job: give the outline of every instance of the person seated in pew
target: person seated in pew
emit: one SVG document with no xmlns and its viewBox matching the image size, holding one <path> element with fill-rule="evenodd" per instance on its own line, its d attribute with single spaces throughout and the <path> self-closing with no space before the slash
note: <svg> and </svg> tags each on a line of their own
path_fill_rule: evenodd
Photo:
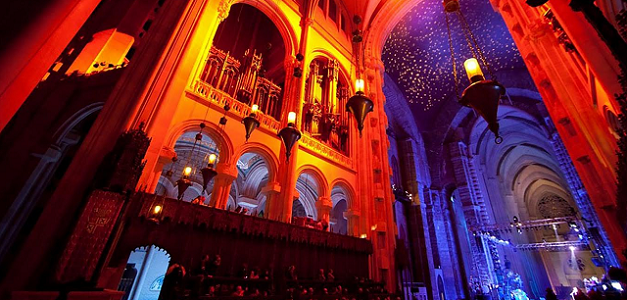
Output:
<svg viewBox="0 0 627 300">
<path fill-rule="evenodd" d="M 215 276 L 216 276 L 218 270 L 221 264 L 221 257 L 220 255 L 216 255 L 209 265 L 205 267 L 205 274 L 208 278 L 212 278 Z"/>
<path fill-rule="evenodd" d="M 317 276 L 317 280 L 322 281 L 322 282 L 326 281 L 326 277 L 324 269 L 319 269 L 318 275 Z"/>
<path fill-rule="evenodd" d="M 334 273 L 333 269 L 329 269 L 327 274 L 326 277 L 327 282 L 333 282 L 335 279 Z"/>
<path fill-rule="evenodd" d="M 215 297 L 216 295 L 216 290 L 215 286 L 212 285 L 208 287 L 207 292 L 205 295 L 205 296 L 210 297 Z"/>
<path fill-rule="evenodd" d="M 297 280 L 296 269 L 296 267 L 294 265 L 290 265 L 292 266 L 289 266 L 287 271 L 286 274 L 286 279 L 291 280 Z"/>
<path fill-rule="evenodd" d="M 260 278 L 259 273 L 259 268 L 253 268 L 250 273 L 249 279 L 258 279 Z"/>
<path fill-rule="evenodd" d="M 231 296 L 239 297 L 243 297 L 245 293 L 245 291 L 240 284 L 235 289 Z"/>
</svg>

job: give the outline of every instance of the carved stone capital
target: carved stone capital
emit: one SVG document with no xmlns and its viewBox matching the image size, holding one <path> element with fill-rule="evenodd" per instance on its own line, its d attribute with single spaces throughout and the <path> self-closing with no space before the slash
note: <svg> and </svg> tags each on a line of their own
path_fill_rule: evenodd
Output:
<svg viewBox="0 0 627 300">
<path fill-rule="evenodd" d="M 218 22 L 220 23 L 226 19 L 228 17 L 231 6 L 233 4 L 234 0 L 222 0 L 218 6 Z"/>
</svg>

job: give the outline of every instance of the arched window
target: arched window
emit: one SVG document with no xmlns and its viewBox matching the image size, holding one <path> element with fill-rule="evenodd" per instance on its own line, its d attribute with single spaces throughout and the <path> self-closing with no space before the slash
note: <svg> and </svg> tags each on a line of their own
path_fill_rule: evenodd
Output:
<svg viewBox="0 0 627 300">
<path fill-rule="evenodd" d="M 328 16 L 332 21 L 337 23 L 337 2 L 336 4 L 335 0 L 329 0 L 328 5 L 329 9 L 328 10 Z"/>
</svg>

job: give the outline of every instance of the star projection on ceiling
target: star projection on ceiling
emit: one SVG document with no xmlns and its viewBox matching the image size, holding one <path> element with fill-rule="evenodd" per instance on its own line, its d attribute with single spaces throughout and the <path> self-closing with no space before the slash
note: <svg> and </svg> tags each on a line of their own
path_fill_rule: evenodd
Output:
<svg viewBox="0 0 627 300">
<path fill-rule="evenodd" d="M 446 21 L 441 0 L 424 0 L 411 9 L 393 30 L 384 47 L 382 58 L 387 72 L 403 92 L 417 118 L 427 113 L 434 113 L 447 101 L 456 101 L 451 59 L 447 34 Z M 460 0 L 461 10 L 466 18 L 471 29 L 497 77 L 500 71 L 520 69 L 528 76 L 524 63 L 508 30 L 500 15 L 494 11 L 488 0 Z M 469 83 L 463 68 L 463 61 L 471 56 L 458 19 L 455 14 L 450 14 L 452 37 L 458 74 L 459 88 L 460 93 Z M 482 68 L 485 75 L 489 78 L 489 74 L 486 69 Z"/>
</svg>

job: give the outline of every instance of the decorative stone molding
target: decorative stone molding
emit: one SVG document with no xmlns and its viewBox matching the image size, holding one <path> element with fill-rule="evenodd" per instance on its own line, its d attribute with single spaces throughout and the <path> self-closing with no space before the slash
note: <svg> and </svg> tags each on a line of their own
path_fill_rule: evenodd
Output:
<svg viewBox="0 0 627 300">
<path fill-rule="evenodd" d="M 216 109 L 222 109 L 223 106 L 228 103 L 231 108 L 229 113 L 240 118 L 240 120 L 249 115 L 251 108 L 247 105 L 236 100 L 226 93 L 220 90 L 201 80 L 196 80 L 191 88 L 188 92 L 189 95 L 200 97 L 202 99 L 207 101 L 211 104 L 216 105 Z M 280 122 L 269 116 L 262 113 L 257 113 L 257 118 L 260 123 L 260 127 L 270 130 L 272 132 L 277 132 L 280 128 Z"/>
<path fill-rule="evenodd" d="M 300 146 L 324 157 L 332 161 L 342 165 L 350 169 L 354 168 L 353 160 L 349 157 L 342 154 L 330 146 L 326 145 L 314 138 L 313 138 L 306 134 L 303 134 L 299 142 Z"/>
<path fill-rule="evenodd" d="M 231 6 L 233 4 L 234 0 L 222 0 L 218 6 L 218 19 L 219 23 L 220 23 L 228 17 Z"/>
</svg>

